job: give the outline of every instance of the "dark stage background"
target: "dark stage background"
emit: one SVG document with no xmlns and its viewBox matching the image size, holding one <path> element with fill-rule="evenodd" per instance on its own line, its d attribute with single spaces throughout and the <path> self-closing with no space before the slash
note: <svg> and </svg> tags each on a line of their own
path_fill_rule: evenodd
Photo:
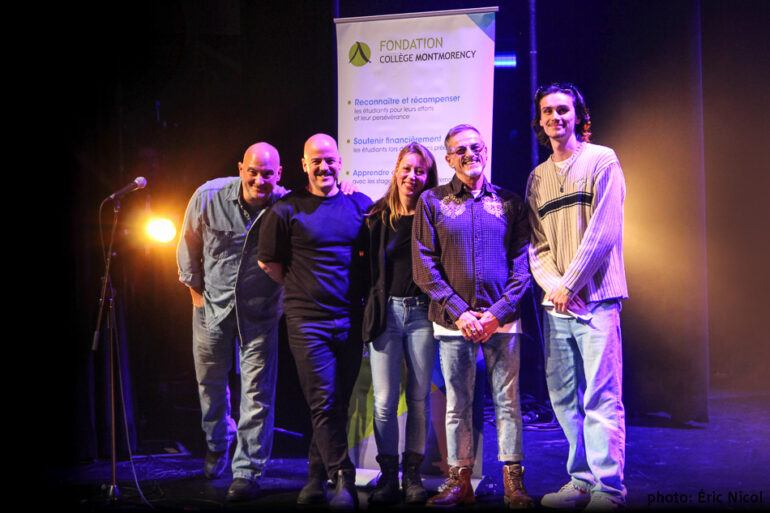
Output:
<svg viewBox="0 0 770 513">
<path fill-rule="evenodd" d="M 90 352 L 101 272 L 97 208 L 101 199 L 141 174 L 150 185 L 123 202 L 112 277 L 119 299 L 116 310 L 124 344 L 124 366 L 138 447 L 175 439 L 198 454 L 204 452 L 191 352 L 189 294 L 176 280 L 174 249 L 140 243 L 136 222 L 148 209 L 181 222 L 188 198 L 199 184 L 218 176 L 235 175 L 244 149 L 257 140 L 269 141 L 282 152 L 283 184 L 293 189 L 304 185 L 300 162 L 303 141 L 314 132 L 336 133 L 336 78 L 334 16 L 343 17 L 498 5 L 496 51 L 516 52 L 519 67 L 495 71 L 494 158 L 493 181 L 522 194 L 530 168 L 530 122 L 528 2 L 524 1 L 376 1 L 230 2 L 125 2 L 61 8 L 56 40 L 51 40 L 47 71 L 56 79 L 47 97 L 58 128 L 54 151 L 63 170 L 64 209 L 53 239 L 62 256 L 52 286 L 64 296 L 52 325 L 60 326 L 44 354 L 41 389 L 32 389 L 55 425 L 40 428 L 48 461 L 60 465 L 106 456 L 105 344 L 95 355 Z M 571 81 L 580 87 L 592 112 L 595 142 L 615 148 L 627 180 L 625 252 L 631 298 L 624 305 L 625 399 L 631 416 L 662 412 L 681 422 L 708 420 L 708 390 L 769 390 L 770 341 L 762 323 L 767 305 L 769 243 L 764 200 L 770 184 L 764 151 L 768 131 L 768 3 L 763 1 L 660 1 L 537 0 L 538 82 Z M 281 344 L 277 426 L 300 433 L 310 430 L 290 355 Z M 542 397 L 536 325 L 529 323 L 533 339 L 525 350 L 523 392 Z M 292 435 L 277 434 L 276 451 L 298 446 Z M 106 231 L 112 216 L 109 208 L 102 216 Z"/>
</svg>

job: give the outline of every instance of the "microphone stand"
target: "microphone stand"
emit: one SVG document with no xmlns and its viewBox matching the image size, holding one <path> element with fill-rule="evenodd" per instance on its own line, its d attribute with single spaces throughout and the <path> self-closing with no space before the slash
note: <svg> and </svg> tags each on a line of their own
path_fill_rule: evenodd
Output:
<svg viewBox="0 0 770 513">
<path fill-rule="evenodd" d="M 117 460 L 116 445 L 116 413 L 115 390 L 115 351 L 116 339 L 115 334 L 116 328 L 114 306 L 114 290 L 111 285 L 110 272 L 114 239 L 120 208 L 120 199 L 115 197 L 113 209 L 114 213 L 109 245 L 105 260 L 105 273 L 103 277 L 96 328 L 94 334 L 91 348 L 93 352 L 97 351 L 101 333 L 101 326 L 106 302 L 108 308 L 107 325 L 109 332 L 109 392 L 111 435 L 111 484 L 107 489 L 108 498 L 115 503 L 120 497 L 117 480 L 116 464 Z M 109 299 L 107 294 L 109 284 Z"/>
</svg>

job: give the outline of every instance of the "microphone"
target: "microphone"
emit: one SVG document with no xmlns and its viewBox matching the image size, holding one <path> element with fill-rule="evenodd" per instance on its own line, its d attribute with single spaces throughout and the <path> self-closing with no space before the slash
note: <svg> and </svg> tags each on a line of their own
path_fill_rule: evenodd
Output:
<svg viewBox="0 0 770 513">
<path fill-rule="evenodd" d="M 142 189 L 147 186 L 147 180 L 143 177 L 138 177 L 132 182 L 121 189 L 117 191 L 110 195 L 107 199 L 112 200 L 118 197 L 122 196 L 135 190 Z"/>
</svg>

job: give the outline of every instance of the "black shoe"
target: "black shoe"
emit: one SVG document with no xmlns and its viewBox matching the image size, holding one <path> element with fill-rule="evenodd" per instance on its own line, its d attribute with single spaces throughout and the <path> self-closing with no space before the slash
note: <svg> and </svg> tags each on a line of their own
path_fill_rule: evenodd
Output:
<svg viewBox="0 0 770 513">
<path fill-rule="evenodd" d="M 297 500 L 297 504 L 302 505 L 309 505 L 326 504 L 327 500 L 326 489 L 327 487 L 325 478 L 314 477 L 310 477 L 308 481 L 300 492 Z"/>
<path fill-rule="evenodd" d="M 204 474 L 206 478 L 212 480 L 219 477 L 227 466 L 229 451 L 227 450 L 216 452 L 207 449 L 204 461 Z"/>
<path fill-rule="evenodd" d="M 402 456 L 402 486 L 404 493 L 406 504 L 425 504 L 427 499 L 427 493 L 422 483 L 420 472 L 420 467 L 424 458 L 423 454 L 408 452 L 404 452 Z"/>
<path fill-rule="evenodd" d="M 236 502 L 253 500 L 258 497 L 260 490 L 259 484 L 255 481 L 242 478 L 235 478 L 229 488 L 225 498 L 226 502 Z"/>
<path fill-rule="evenodd" d="M 348 470 L 338 470 L 336 476 L 336 486 L 333 498 L 330 502 L 330 508 L 340 510 L 354 510 L 358 508 L 358 493 L 355 484 L 355 468 Z"/>
<path fill-rule="evenodd" d="M 378 455 L 376 459 L 380 466 L 381 470 L 381 475 L 374 489 L 369 496 L 368 500 L 370 504 L 392 505 L 400 502 L 401 496 L 399 488 L 398 473 L 398 455 Z"/>
</svg>

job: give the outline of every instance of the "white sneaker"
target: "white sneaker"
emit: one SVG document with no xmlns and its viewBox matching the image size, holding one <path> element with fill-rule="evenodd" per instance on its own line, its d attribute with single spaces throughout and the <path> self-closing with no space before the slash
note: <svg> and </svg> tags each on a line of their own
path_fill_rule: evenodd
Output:
<svg viewBox="0 0 770 513">
<path fill-rule="evenodd" d="M 557 492 L 546 494 L 541 500 L 541 505 L 548 508 L 557 508 L 561 509 L 586 507 L 591 499 L 591 494 L 587 491 L 579 488 L 571 481 L 566 484 Z"/>
<path fill-rule="evenodd" d="M 584 511 L 601 511 L 616 510 L 624 507 L 625 505 L 622 499 L 611 496 L 601 493 L 592 495 L 590 501 Z"/>
</svg>

